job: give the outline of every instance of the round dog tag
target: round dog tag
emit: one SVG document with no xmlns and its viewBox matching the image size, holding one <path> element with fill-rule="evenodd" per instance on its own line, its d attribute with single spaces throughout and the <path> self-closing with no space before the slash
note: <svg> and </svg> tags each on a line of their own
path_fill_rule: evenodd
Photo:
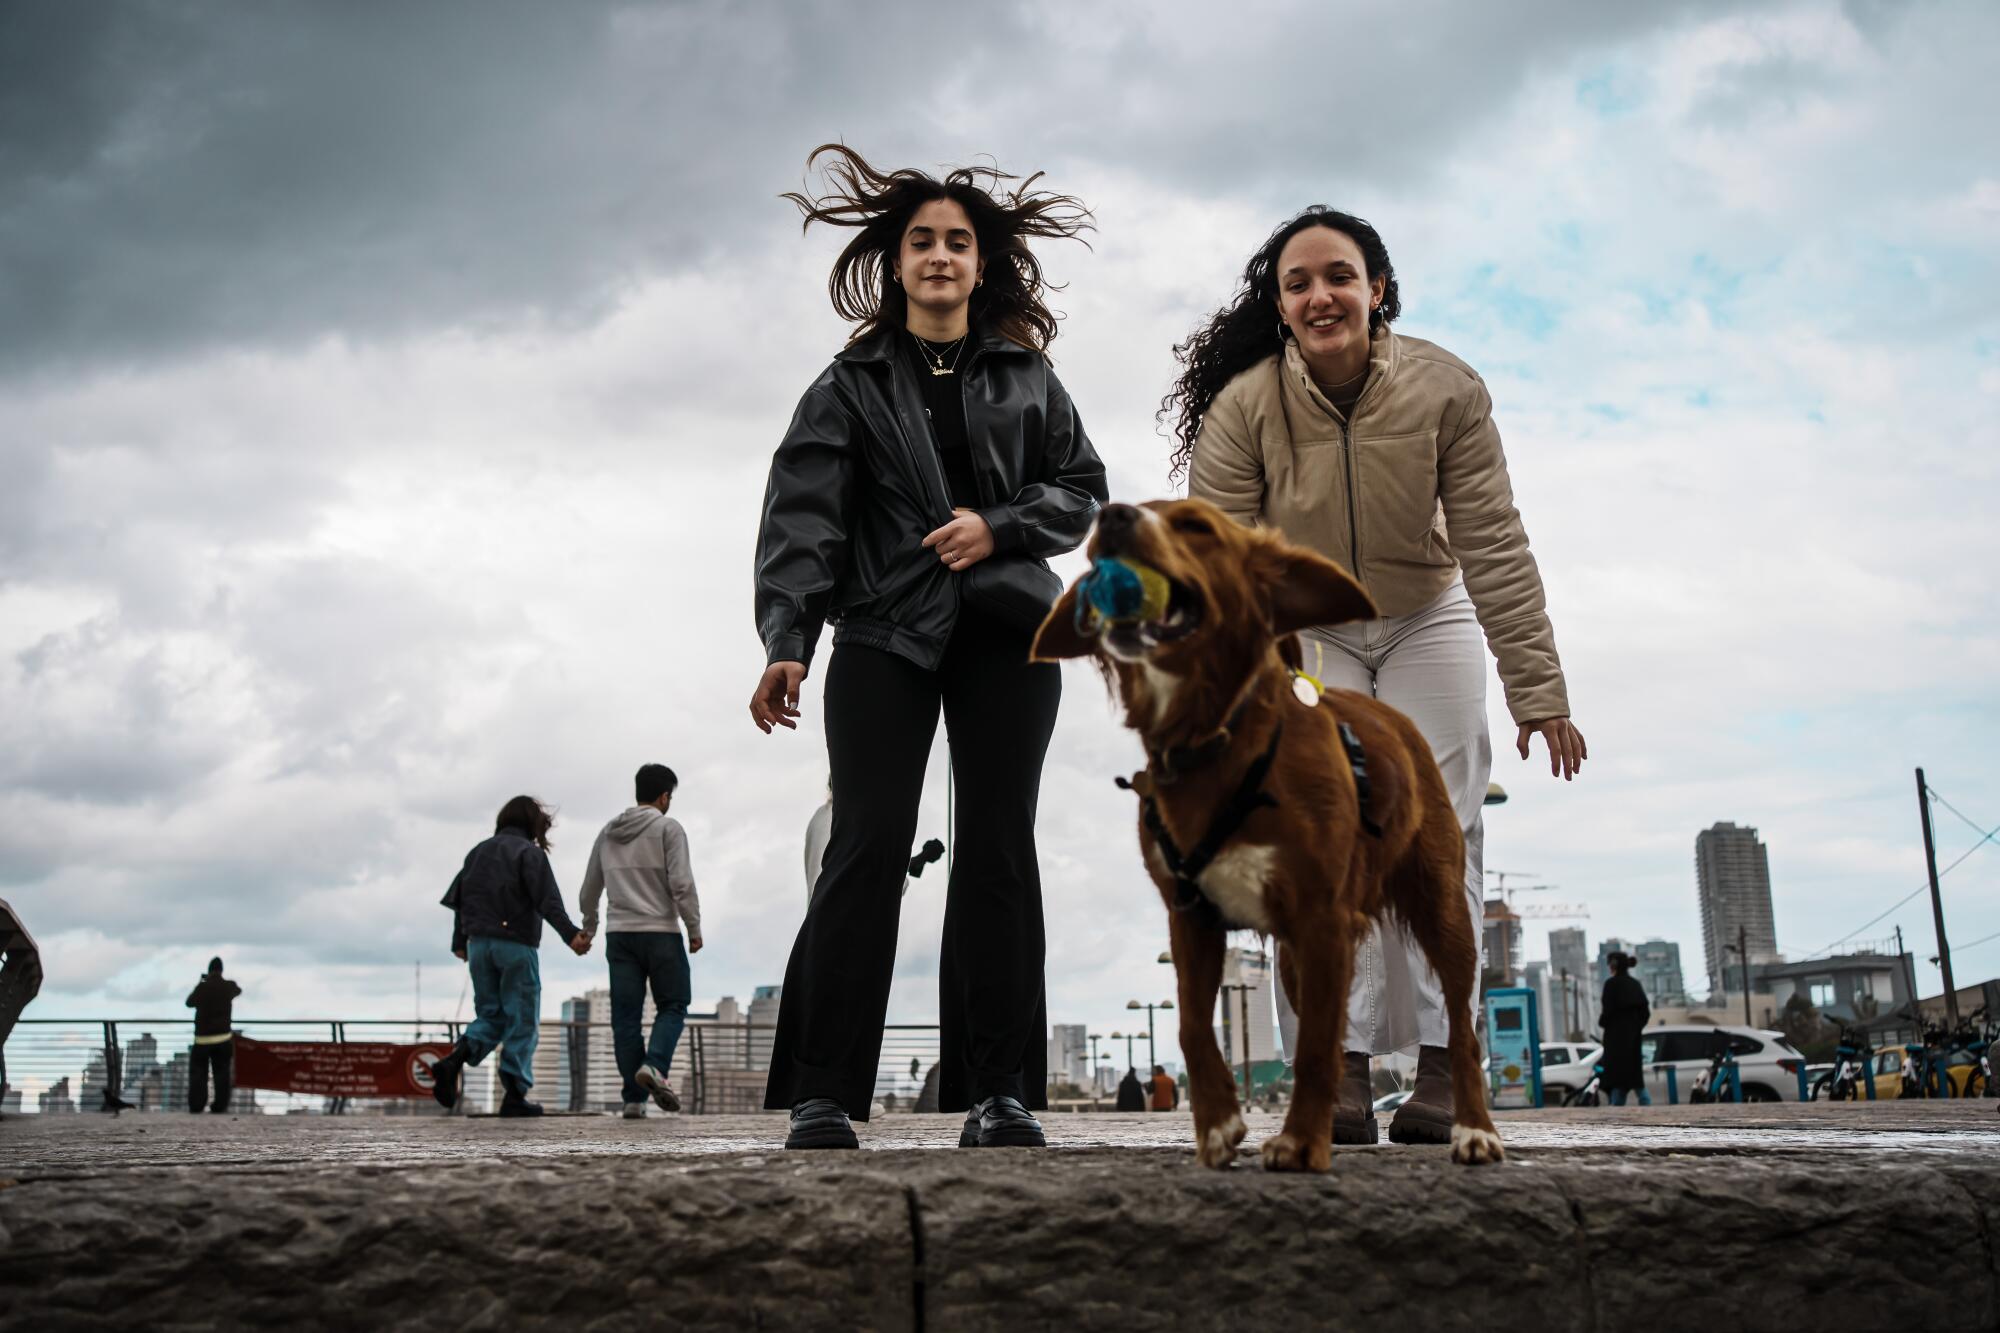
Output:
<svg viewBox="0 0 2000 1333">
<path fill-rule="evenodd" d="M 1301 674 L 1295 674 L 1292 687 L 1295 698 L 1303 705 L 1313 708 L 1319 702 L 1321 691 L 1315 682 Z"/>
</svg>

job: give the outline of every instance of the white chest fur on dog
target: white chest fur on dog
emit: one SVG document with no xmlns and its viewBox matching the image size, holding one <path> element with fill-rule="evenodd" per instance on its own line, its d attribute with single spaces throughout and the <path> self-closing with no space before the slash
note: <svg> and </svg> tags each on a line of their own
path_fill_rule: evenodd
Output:
<svg viewBox="0 0 2000 1333">
<path fill-rule="evenodd" d="M 1269 935 L 1271 927 L 1265 893 L 1275 869 L 1278 848 L 1268 845 L 1233 844 L 1223 850 L 1196 879 L 1200 889 L 1232 927 L 1251 929 Z M 1163 880 L 1171 877 L 1157 847 L 1148 846 L 1148 860 L 1155 873 Z"/>
</svg>

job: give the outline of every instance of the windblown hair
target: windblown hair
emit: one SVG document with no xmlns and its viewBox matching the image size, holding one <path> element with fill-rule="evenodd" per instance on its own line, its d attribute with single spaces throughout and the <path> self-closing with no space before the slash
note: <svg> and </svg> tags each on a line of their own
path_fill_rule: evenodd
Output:
<svg viewBox="0 0 2000 1333">
<path fill-rule="evenodd" d="M 1341 232 L 1354 241 L 1362 253 L 1367 279 L 1384 278 L 1384 294 L 1379 307 L 1370 316 L 1370 334 L 1397 318 L 1400 312 L 1399 286 L 1386 247 L 1377 231 L 1363 219 L 1316 204 L 1279 226 L 1250 259 L 1236 298 L 1172 350 L 1184 370 L 1162 402 L 1157 418 L 1173 417 L 1174 452 L 1170 456 L 1169 480 L 1177 479 L 1190 469 L 1193 448 L 1210 404 L 1232 378 L 1269 357 L 1282 352 L 1288 337 L 1279 314 L 1277 264 L 1287 242 L 1309 227 L 1324 226 Z"/>
<path fill-rule="evenodd" d="M 522 829 L 545 853 L 551 848 L 547 834 L 554 824 L 554 817 L 543 804 L 531 796 L 519 795 L 506 802 L 495 819 L 495 833 L 510 827 Z"/>
<path fill-rule="evenodd" d="M 815 149 L 807 160 L 809 173 L 824 156 L 824 193 L 789 192 L 781 196 L 799 207 L 805 228 L 816 222 L 860 230 L 836 260 L 828 283 L 835 312 L 858 325 L 851 340 L 859 340 L 883 326 L 901 328 L 906 320 L 908 298 L 892 277 L 905 230 L 916 211 L 927 202 L 948 199 L 961 204 L 971 221 L 985 273 L 970 302 L 974 320 L 1033 350 L 1045 351 L 1056 335 L 1058 317 L 1045 305 L 1044 292 L 1057 289 L 1044 279 L 1040 264 L 1026 243 L 1031 238 L 1077 238 L 1094 227 L 1087 207 L 1071 196 L 1032 189 L 1043 173 L 1032 174 L 1008 192 L 1003 185 L 1019 179 L 994 167 L 960 167 L 940 180 L 914 168 L 882 172 L 845 145 L 830 142 Z"/>
</svg>

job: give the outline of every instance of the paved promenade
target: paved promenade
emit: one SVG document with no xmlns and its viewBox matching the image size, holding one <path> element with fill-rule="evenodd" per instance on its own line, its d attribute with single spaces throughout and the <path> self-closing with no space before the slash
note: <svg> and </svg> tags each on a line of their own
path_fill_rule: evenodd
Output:
<svg viewBox="0 0 2000 1333">
<path fill-rule="evenodd" d="M 1776 1326 L 1995 1328 L 1996 1248 L 2000 1232 L 2000 1118 L 1994 1102 L 1639 1108 L 1502 1114 L 1511 1160 L 1498 1168 L 1454 1168 L 1442 1149 L 1340 1149 L 1326 1177 L 1269 1175 L 1253 1164 L 1255 1143 L 1279 1121 L 1254 1114 L 1245 1162 L 1224 1173 L 1194 1167 L 1185 1115 L 1050 1116 L 1051 1150 L 956 1150 L 957 1117 L 892 1116 L 862 1128 L 863 1153 L 783 1154 L 781 1117 L 551 1117 L 535 1122 L 419 1117 L 19 1117 L 0 1122 L 0 1328 L 311 1327 L 1013 1329 L 1323 1327 L 1605 1329 Z"/>
</svg>

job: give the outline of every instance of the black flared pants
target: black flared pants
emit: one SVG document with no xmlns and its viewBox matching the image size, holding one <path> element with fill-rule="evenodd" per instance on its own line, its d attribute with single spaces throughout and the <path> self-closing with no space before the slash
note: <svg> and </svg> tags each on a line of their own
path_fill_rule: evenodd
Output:
<svg viewBox="0 0 2000 1333">
<path fill-rule="evenodd" d="M 1019 1097 L 1032 1108 L 1045 1104 L 1046 1020 L 1043 991 L 1045 942 L 1035 831 L 1040 773 L 1058 709 L 1061 685 L 1056 666 L 1027 663 L 1031 634 L 963 610 L 939 667 L 931 671 L 890 652 L 845 643 L 834 650 L 827 674 L 824 706 L 833 795 L 830 838 L 820 877 L 787 965 L 765 1105 L 783 1110 L 808 1097 L 833 1097 L 856 1120 L 866 1120 L 873 1095 L 896 951 L 900 894 L 914 839 L 925 772 L 940 709 L 945 721 L 956 789 L 956 830 L 939 965 L 941 1039 L 939 1109 L 953 1112 L 998 1092 Z"/>
</svg>

